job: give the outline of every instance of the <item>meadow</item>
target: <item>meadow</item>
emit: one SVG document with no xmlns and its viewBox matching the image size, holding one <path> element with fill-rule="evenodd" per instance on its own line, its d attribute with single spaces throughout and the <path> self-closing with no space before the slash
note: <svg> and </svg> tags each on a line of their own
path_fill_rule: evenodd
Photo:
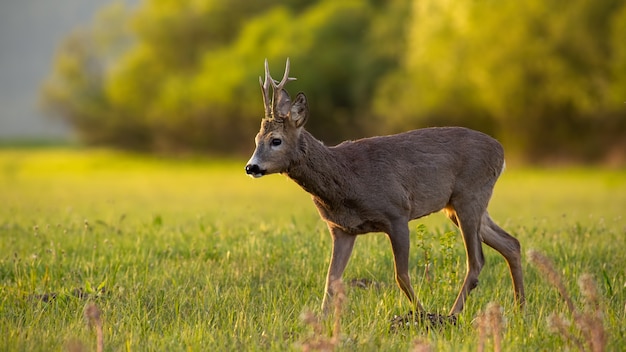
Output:
<svg viewBox="0 0 626 352">
<path fill-rule="evenodd" d="M 0 148 L 0 351 L 96 350 L 96 329 L 85 319 L 85 307 L 92 304 L 99 308 L 105 351 L 193 351 L 216 350 L 277 351 L 311 349 L 313 339 L 331 336 L 334 326 L 334 316 L 312 324 L 310 318 L 319 314 L 325 276 L 331 249 L 330 237 L 307 194 L 287 178 L 276 174 L 253 181 L 244 174 L 243 160 L 200 158 L 171 159 L 124 154 L 107 150 Z M 463 351 L 492 350 L 499 346 L 508 351 L 576 350 L 586 339 L 577 327 L 568 306 L 546 274 L 524 258 L 527 305 L 523 311 L 516 310 L 507 265 L 497 253 L 485 247 L 486 261 L 478 288 L 472 292 L 456 326 L 449 325 L 436 329 L 410 325 L 390 330 L 393 316 L 406 314 L 410 305 L 394 282 L 391 248 L 383 233 L 360 236 L 344 277 L 346 299 L 339 314 L 340 332 L 333 345 L 338 351 L 419 350 Z M 489 210 L 496 222 L 520 240 L 525 252 L 531 248 L 551 259 L 577 310 L 598 313 L 606 339 L 606 350 L 619 350 L 626 346 L 626 207 L 626 171 L 582 168 L 536 169 L 510 167 L 499 180 Z M 465 254 L 460 236 L 441 213 L 411 223 L 411 276 L 416 293 L 428 311 L 446 314 L 454 301 L 465 271 Z M 479 318 L 491 302 L 498 303 L 503 325 L 493 338 L 480 329 Z M 584 273 L 590 274 L 597 293 L 596 301 L 591 303 L 577 282 Z M 573 323 L 559 330 L 550 321 L 552 313 Z"/>
</svg>

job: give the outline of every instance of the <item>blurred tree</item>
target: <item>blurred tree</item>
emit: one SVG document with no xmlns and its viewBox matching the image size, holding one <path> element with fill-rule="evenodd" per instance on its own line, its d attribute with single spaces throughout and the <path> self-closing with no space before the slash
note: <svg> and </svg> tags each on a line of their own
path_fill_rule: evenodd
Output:
<svg viewBox="0 0 626 352">
<path fill-rule="evenodd" d="M 404 129 L 407 125 L 462 124 L 496 133 L 505 139 L 508 145 L 516 147 L 532 159 L 544 156 L 567 155 L 588 158 L 598 158 L 611 141 L 619 143 L 613 127 L 618 127 L 623 136 L 626 126 L 615 118 L 625 114 L 624 96 L 617 87 L 624 87 L 624 65 L 623 51 L 624 35 L 624 2 L 615 0 L 578 0 L 566 3 L 556 0 L 449 2 L 424 0 L 414 3 L 405 65 L 402 70 L 387 77 L 377 95 L 376 108 L 380 111 L 395 109 L 399 113 L 388 123 L 391 130 Z"/>
<path fill-rule="evenodd" d="M 149 137 L 145 128 L 138 119 L 129 118 L 113 106 L 105 93 L 105 82 L 109 71 L 117 65 L 119 59 L 132 43 L 127 23 L 129 12 L 121 3 L 114 3 L 102 9 L 95 19 L 92 28 L 76 30 L 63 42 L 55 59 L 52 73 L 42 86 L 42 104 L 55 115 L 66 120 L 73 125 L 81 138 L 93 144 L 112 144 L 124 147 L 135 148 L 143 146 Z"/>
<path fill-rule="evenodd" d="M 366 113 L 376 80 L 395 59 L 389 48 L 379 53 L 372 49 L 374 34 L 370 24 L 384 22 L 378 13 L 386 13 L 387 3 L 380 1 L 261 1 L 188 0 L 184 1 L 148 1 L 130 15 L 126 10 L 125 22 L 100 15 L 92 28 L 75 33 L 60 50 L 52 76 L 45 85 L 44 95 L 49 107 L 58 111 L 76 127 L 87 142 L 94 143 L 105 142 L 121 146 L 171 151 L 190 149 L 230 151 L 249 149 L 262 112 L 257 76 L 263 72 L 263 58 L 269 58 L 274 74 L 280 76 L 286 56 L 292 57 L 294 75 L 300 79 L 290 89 L 300 88 L 309 94 L 316 117 L 310 125 L 324 138 L 333 142 L 341 139 L 346 135 L 359 136 L 370 118 L 357 113 Z M 92 51 L 91 47 L 105 26 L 99 24 L 108 20 L 111 33 L 124 30 L 124 35 L 112 35 L 117 41 L 108 40 L 104 51 Z M 92 98 L 85 99 L 85 86 L 74 82 L 76 75 L 91 82 Z M 75 73 L 64 69 L 62 61 L 75 61 Z M 122 53 L 112 49 L 129 42 L 133 45 L 127 45 Z M 97 71 L 91 70 L 88 61 L 96 62 Z M 96 110 L 83 107 L 97 103 Z M 81 47 L 82 51 L 73 50 L 72 45 Z"/>
<path fill-rule="evenodd" d="M 313 115 L 307 126 L 317 136 L 331 144 L 347 138 L 392 132 L 433 125 L 466 125 L 503 138 L 508 148 L 524 152 L 531 158 L 564 154 L 585 158 L 598 158 L 609 152 L 609 145 L 626 146 L 626 110 L 626 4 L 618 0 L 575 0 L 566 4 L 556 0 L 450 2 L 434 0 L 349 1 L 315 0 L 233 0 L 147 0 L 132 12 L 117 3 L 103 9 L 90 28 L 72 33 L 59 50 L 51 76 L 44 85 L 43 96 L 47 106 L 74 125 L 86 142 L 161 151 L 208 150 L 232 152 L 249 151 L 263 110 L 256 77 L 263 73 L 263 58 L 268 58 L 273 73 L 280 77 L 286 57 L 292 57 L 292 75 L 299 79 L 288 87 L 291 92 L 305 91 L 309 98 Z"/>
</svg>

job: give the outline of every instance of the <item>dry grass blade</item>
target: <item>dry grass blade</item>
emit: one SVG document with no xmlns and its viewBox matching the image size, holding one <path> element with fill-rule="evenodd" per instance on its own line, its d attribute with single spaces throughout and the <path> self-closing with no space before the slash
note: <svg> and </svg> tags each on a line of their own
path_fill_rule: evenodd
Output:
<svg viewBox="0 0 626 352">
<path fill-rule="evenodd" d="M 582 313 L 578 313 L 575 317 L 576 323 L 580 328 L 589 346 L 590 350 L 595 352 L 599 351 L 603 351 L 606 344 L 606 335 L 603 322 L 602 311 L 600 307 L 600 301 L 598 292 L 592 276 L 589 274 L 583 274 L 579 279 L 578 283 L 585 302 L 585 309 Z"/>
<path fill-rule="evenodd" d="M 584 351 L 584 345 L 582 341 L 577 337 L 571 333 L 571 323 L 565 318 L 554 313 L 552 313 L 548 318 L 548 327 L 551 331 L 559 334 L 576 346 L 579 350 Z"/>
<path fill-rule="evenodd" d="M 89 303 L 85 308 L 84 313 L 85 317 L 87 320 L 89 327 L 96 329 L 97 341 L 96 348 L 97 352 L 101 352 L 104 350 L 103 331 L 103 326 L 101 316 L 101 312 L 97 306 L 93 303 Z"/>
<path fill-rule="evenodd" d="M 530 250 L 527 254 L 530 261 L 532 263 L 546 276 L 547 280 L 555 286 L 567 305 L 569 310 L 572 314 L 575 312 L 575 308 L 573 302 L 566 289 L 562 279 L 551 260 L 539 252 L 538 251 Z"/>
<path fill-rule="evenodd" d="M 537 266 L 546 276 L 549 282 L 555 286 L 566 303 L 573 318 L 574 325 L 564 318 L 555 314 L 550 315 L 549 319 L 549 327 L 554 331 L 558 333 L 580 350 L 598 352 L 605 350 L 607 340 L 606 333 L 603 322 L 602 311 L 600 305 L 600 297 L 597 288 L 591 275 L 583 273 L 578 282 L 583 298 L 586 307 L 584 311 L 580 311 L 575 307 L 571 298 L 566 290 L 561 277 L 557 272 L 552 262 L 542 254 L 536 251 L 529 251 L 528 256 L 531 262 Z M 577 333 L 583 338 L 578 338 Z"/>
<path fill-rule="evenodd" d="M 479 313 L 475 321 L 479 334 L 479 344 L 477 350 L 480 351 L 484 351 L 486 343 L 489 337 L 493 338 L 494 351 L 498 352 L 502 350 L 502 338 L 504 326 L 504 320 L 501 306 L 494 302 L 490 302 L 484 311 Z"/>
<path fill-rule="evenodd" d="M 333 284 L 333 291 L 336 293 L 333 300 L 334 304 L 334 318 L 332 335 L 329 337 L 323 335 L 323 328 L 319 318 L 313 313 L 309 311 L 305 312 L 301 317 L 302 321 L 313 328 L 313 334 L 308 338 L 301 345 L 303 351 L 334 351 L 339 343 L 341 331 L 341 318 L 346 300 L 345 287 L 341 281 L 335 281 Z"/>
<path fill-rule="evenodd" d="M 414 352 L 433 352 L 434 350 L 433 346 L 431 344 L 428 340 L 424 339 L 415 339 L 417 340 L 413 341 L 413 345 L 411 351 Z"/>
</svg>

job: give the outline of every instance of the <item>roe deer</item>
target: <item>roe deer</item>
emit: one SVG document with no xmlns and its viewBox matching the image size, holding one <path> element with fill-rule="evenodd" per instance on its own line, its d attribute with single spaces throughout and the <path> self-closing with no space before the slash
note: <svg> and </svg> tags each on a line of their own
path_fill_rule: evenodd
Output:
<svg viewBox="0 0 626 352">
<path fill-rule="evenodd" d="M 468 294 L 478 284 L 478 277 L 484 263 L 481 241 L 501 253 L 507 261 L 512 278 L 516 300 L 521 307 L 524 301 L 520 242 L 494 223 L 487 212 L 487 206 L 497 179 L 504 168 L 503 149 L 499 142 L 483 133 L 459 127 L 425 128 L 394 135 L 368 138 L 345 142 L 333 147 L 327 147 L 303 128 L 308 118 L 308 103 L 304 93 L 299 93 L 293 102 L 283 86 L 294 78 L 289 77 L 289 59 L 287 59 L 284 75 L 280 82 L 272 80 L 266 59 L 264 82 L 260 77 L 265 113 L 259 133 L 255 137 L 256 148 L 245 169 L 250 176 L 257 178 L 268 174 L 281 173 L 292 179 L 311 195 L 322 219 L 326 222 L 332 236 L 332 254 L 326 280 L 322 310 L 327 313 L 333 293 L 333 282 L 341 278 L 352 251 L 357 235 L 373 232 L 385 232 L 390 240 L 394 257 L 395 278 L 398 285 L 419 312 L 425 313 L 412 288 L 409 276 L 409 221 L 442 210 L 460 230 L 465 244 L 467 271 L 462 287 L 449 315 L 461 312 Z M 270 84 L 274 90 L 270 101 Z"/>
</svg>

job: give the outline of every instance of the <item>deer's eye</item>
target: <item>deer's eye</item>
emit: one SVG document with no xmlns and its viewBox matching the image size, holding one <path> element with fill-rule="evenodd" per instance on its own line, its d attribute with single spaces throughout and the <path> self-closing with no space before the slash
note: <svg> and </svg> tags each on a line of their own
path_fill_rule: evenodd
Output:
<svg viewBox="0 0 626 352">
<path fill-rule="evenodd" d="M 271 141 L 271 145 L 274 146 L 280 146 L 282 144 L 282 140 L 277 138 L 273 138 Z"/>
</svg>

